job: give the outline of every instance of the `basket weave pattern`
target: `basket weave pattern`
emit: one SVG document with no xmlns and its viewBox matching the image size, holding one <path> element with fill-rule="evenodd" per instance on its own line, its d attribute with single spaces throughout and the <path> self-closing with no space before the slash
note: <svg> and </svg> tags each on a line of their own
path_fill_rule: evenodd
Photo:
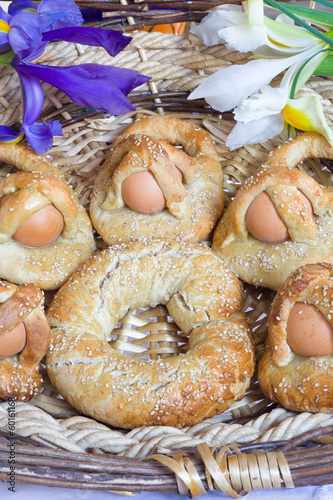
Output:
<svg viewBox="0 0 333 500">
<path fill-rule="evenodd" d="M 333 470 L 323 468 L 333 459 L 332 437 L 317 437 L 332 432 L 333 415 L 289 412 L 265 399 L 255 378 L 243 399 L 233 404 L 228 412 L 190 428 L 144 427 L 128 432 L 113 429 L 78 414 L 54 391 L 45 373 L 43 391 L 29 403 L 16 403 L 16 438 L 20 444 L 17 448 L 17 480 L 57 486 L 59 461 L 68 460 L 68 474 L 62 476 L 62 484 L 69 487 L 113 490 L 117 491 L 170 490 L 199 495 L 210 489 L 220 489 L 234 497 L 236 491 L 310 484 L 323 484 L 329 481 Z M 48 154 L 53 164 L 63 172 L 84 206 L 88 205 L 93 182 L 99 167 L 103 162 L 113 140 L 138 116 L 159 112 L 165 113 L 197 123 L 207 129 L 215 141 L 224 175 L 224 187 L 227 205 L 232 200 L 240 184 L 255 171 L 280 141 L 275 138 L 265 143 L 231 152 L 225 147 L 225 140 L 234 125 L 228 115 L 223 116 L 210 110 L 204 103 L 186 101 L 187 95 L 212 73 L 231 64 L 248 62 L 248 54 L 233 53 L 223 45 L 207 48 L 195 37 L 164 35 L 158 33 L 134 32 L 132 43 L 113 59 L 99 48 L 61 43 L 50 45 L 38 62 L 61 66 L 91 62 L 114 65 L 139 70 L 153 79 L 129 97 L 137 106 L 136 111 L 120 117 L 80 110 L 60 91 L 43 83 L 45 98 L 43 117 L 61 119 L 65 136 L 55 138 L 54 146 Z M 162 305 L 152 310 L 131 311 L 111 334 L 110 343 L 111 347 L 135 356 L 143 356 L 155 359 L 178 355 L 185 351 L 187 340 Z M 254 332 L 258 357 L 267 332 L 267 323 L 273 292 L 248 286 L 244 290 L 244 309 Z M 21 119 L 21 98 L 17 75 L 7 67 L 0 70 L 0 115 L 2 124 L 13 124 Z M 331 80 L 312 78 L 299 94 L 317 93 L 321 99 L 328 123 L 333 126 L 333 85 Z M 309 159 L 298 167 L 313 176 L 323 185 L 332 185 L 332 174 L 317 161 Z M 300 447 L 298 453 L 287 450 L 310 440 L 318 442 L 312 453 L 313 463 L 301 468 L 299 461 L 308 459 L 309 450 Z M 0 433 L 8 438 L 8 403 L 2 402 L 0 406 Z M 6 478 L 6 446 L 0 443 L 0 478 Z M 124 478 L 127 466 L 132 468 L 133 481 Z M 152 455 L 157 460 L 140 463 L 138 459 Z M 70 462 L 79 462 L 83 468 L 80 474 Z M 1 175 L 6 175 L 10 167 L 3 167 Z M 318 463 L 322 464 L 322 472 L 316 473 Z M 101 240 L 97 238 L 98 248 L 104 247 Z M 216 454 L 210 448 L 218 447 Z"/>
</svg>

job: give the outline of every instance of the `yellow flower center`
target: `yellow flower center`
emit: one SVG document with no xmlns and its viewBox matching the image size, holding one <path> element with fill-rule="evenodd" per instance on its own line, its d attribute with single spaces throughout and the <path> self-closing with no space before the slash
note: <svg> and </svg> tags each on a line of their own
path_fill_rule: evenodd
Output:
<svg viewBox="0 0 333 500">
<path fill-rule="evenodd" d="M 8 33 L 10 31 L 10 27 L 9 24 L 2 20 L 0 20 L 0 32 L 3 32 Z"/>
<path fill-rule="evenodd" d="M 24 132 L 22 132 L 17 138 L 11 141 L 6 142 L 6 144 L 16 144 L 21 141 L 24 137 Z M 1 140 L 0 142 L 1 144 Z"/>
<path fill-rule="evenodd" d="M 274 40 L 269 37 L 268 36 L 268 40 L 275 45 L 279 47 L 289 48 L 291 47 L 284 44 L 278 42 Z"/>
<path fill-rule="evenodd" d="M 296 109 L 287 104 L 282 111 L 285 121 L 292 126 L 300 130 L 309 131 L 313 130 L 313 124 L 309 116 L 302 110 Z"/>
</svg>

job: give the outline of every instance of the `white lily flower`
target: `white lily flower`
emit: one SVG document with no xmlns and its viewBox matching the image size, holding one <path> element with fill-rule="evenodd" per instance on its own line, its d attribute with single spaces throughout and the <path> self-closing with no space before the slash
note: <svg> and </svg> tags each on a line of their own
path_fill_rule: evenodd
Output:
<svg viewBox="0 0 333 500">
<path fill-rule="evenodd" d="M 282 59 L 268 60 L 263 59 L 252 61 L 244 65 L 233 65 L 218 71 L 205 80 L 201 85 L 190 94 L 189 99 L 205 98 L 208 104 L 217 110 L 223 112 L 233 109 L 252 94 L 259 91 L 268 85 L 273 78 L 293 64 L 297 64 L 297 66 L 308 58 L 312 57 L 316 52 L 311 48 L 305 54 L 301 53 L 291 57 Z"/>
<path fill-rule="evenodd" d="M 219 71 L 212 75 L 190 94 L 189 99 L 204 98 L 213 108 L 222 112 L 233 110 L 237 122 L 226 143 L 231 150 L 247 144 L 263 142 L 280 133 L 286 128 L 286 123 L 302 130 L 316 130 L 324 135 L 333 146 L 333 135 L 327 124 L 318 96 L 299 99 L 293 99 L 296 93 L 328 55 L 327 49 L 332 45 L 301 26 L 295 26 L 288 16 L 282 14 L 274 20 L 267 18 L 263 15 L 263 0 L 248 0 L 248 14 L 226 9 L 226 5 L 216 9 L 207 16 L 199 26 L 191 30 L 206 43 L 212 45 L 217 43 L 218 37 L 226 42 L 227 46 L 242 52 L 252 51 L 255 59 L 244 65 L 233 65 Z M 268 85 L 273 78 L 286 70 L 279 86 L 273 88 Z M 329 25 L 321 24 L 326 29 L 333 27 Z"/>
<path fill-rule="evenodd" d="M 291 86 L 296 75 L 302 64 L 290 66 L 286 72 L 279 86 L 275 87 L 268 86 L 264 87 L 258 92 L 254 93 L 233 110 L 237 123 L 227 140 L 226 145 L 232 150 L 246 144 L 254 144 L 259 137 L 258 142 L 263 142 L 276 135 L 281 134 L 285 121 L 293 127 L 309 131 L 316 130 L 326 137 L 329 142 L 333 143 L 333 134 L 327 125 L 318 95 L 299 99 L 290 99 Z M 325 57 L 325 53 L 319 53 L 308 64 L 309 68 L 304 73 L 294 90 L 297 91 L 312 72 L 314 67 Z"/>
</svg>

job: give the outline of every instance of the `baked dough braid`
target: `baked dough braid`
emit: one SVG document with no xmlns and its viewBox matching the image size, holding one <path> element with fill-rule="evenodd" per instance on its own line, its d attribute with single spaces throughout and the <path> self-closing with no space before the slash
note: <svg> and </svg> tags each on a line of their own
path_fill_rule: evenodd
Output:
<svg viewBox="0 0 333 500">
<path fill-rule="evenodd" d="M 25 146 L 11 146 L 0 144 L 0 160 L 27 171 L 10 174 L 0 180 L 0 277 L 18 284 L 29 282 L 44 290 L 51 290 L 59 288 L 67 279 L 94 251 L 94 241 L 90 219 L 71 188 L 64 181 L 60 173 L 56 176 L 57 171 L 45 158 L 41 158 Z M 39 210 L 51 204 L 62 214 L 64 221 L 64 228 L 60 236 L 50 245 L 39 247 L 26 246 L 14 240 L 12 236 L 22 223 Z"/>
<path fill-rule="evenodd" d="M 171 425 L 177 427 L 192 425 L 227 409 L 232 401 L 242 398 L 254 370 L 254 351 L 252 335 L 244 313 L 240 312 L 242 286 L 234 273 L 207 247 L 195 244 L 157 240 L 110 247 L 87 261 L 56 294 L 46 314 L 52 331 L 52 341 L 47 357 L 47 369 L 52 382 L 62 396 L 82 412 L 108 424 L 127 429 L 149 425 Z M 189 349 L 186 354 L 157 360 L 133 358 L 110 347 L 107 340 L 113 330 L 130 309 L 165 304 L 174 320 L 182 331 L 189 334 Z"/>
<path fill-rule="evenodd" d="M 10 356 L 0 358 L 0 398 L 7 399 L 14 396 L 17 400 L 29 400 L 38 393 L 42 382 L 42 378 L 39 369 L 40 362 L 45 355 L 50 342 L 50 328 L 43 310 L 44 298 L 42 291 L 30 283 L 19 286 L 0 280 L 0 338 L 15 328 L 22 322 L 25 326 L 27 338 L 25 347 L 20 353 Z"/>
<path fill-rule="evenodd" d="M 272 400 L 280 403 L 285 407 L 294 411 L 325 412 L 333 412 L 333 407 L 332 393 L 333 389 L 333 355 L 304 357 L 296 354 L 292 351 L 287 342 L 287 323 L 290 312 L 295 303 L 300 302 L 316 306 L 333 327 L 333 267 L 329 264 L 319 263 L 317 264 L 308 264 L 295 271 L 282 285 L 275 297 L 269 321 L 269 331 L 265 347 L 259 362 L 258 379 L 264 394 Z"/>
<path fill-rule="evenodd" d="M 222 213 L 224 207 L 223 178 L 222 171 L 214 144 L 208 133 L 198 126 L 172 117 L 157 116 L 142 118 L 132 124 L 115 142 L 95 181 L 90 203 L 90 214 L 94 227 L 108 245 L 150 237 L 176 239 L 195 242 L 202 240 L 213 228 Z M 165 197 L 167 209 L 153 214 L 147 214 L 136 212 L 125 205 L 121 192 L 122 182 L 131 174 L 148 170 L 153 174 Z M 177 175 L 177 169 L 182 173 L 183 183 Z"/>
<path fill-rule="evenodd" d="M 212 249 L 223 257 L 226 262 L 236 273 L 240 278 L 249 283 L 277 290 L 290 273 L 305 263 L 312 263 L 322 261 L 329 262 L 333 261 L 333 216 L 332 212 L 333 200 L 333 190 L 319 185 L 313 178 L 295 168 L 282 167 L 268 168 L 263 167 L 244 183 L 225 212 L 214 233 Z M 262 192 L 266 192 L 288 229 L 289 237 L 287 241 L 271 243 L 259 240 L 248 231 L 245 220 L 247 210 L 253 200 Z M 313 215 L 305 208 L 304 198 L 300 196 L 301 192 L 312 204 Z"/>
<path fill-rule="evenodd" d="M 316 132 L 308 132 L 300 134 L 292 140 L 282 144 L 269 154 L 264 164 L 266 166 L 280 166 L 295 167 L 307 158 L 322 158 L 333 159 L 333 148 L 323 136 Z"/>
</svg>

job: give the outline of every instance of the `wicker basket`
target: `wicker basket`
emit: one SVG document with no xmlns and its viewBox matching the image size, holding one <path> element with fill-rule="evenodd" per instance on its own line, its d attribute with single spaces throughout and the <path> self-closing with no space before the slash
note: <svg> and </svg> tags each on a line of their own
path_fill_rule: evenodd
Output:
<svg viewBox="0 0 333 500">
<path fill-rule="evenodd" d="M 232 496 L 255 489 L 290 488 L 296 486 L 329 484 L 333 482 L 333 415 L 326 414 L 292 413 L 266 399 L 262 394 L 255 376 L 249 389 L 242 400 L 233 404 L 228 412 L 190 428 L 144 427 L 127 432 L 109 427 L 79 414 L 63 400 L 51 385 L 45 372 L 42 392 L 28 403 L 16 403 L 15 435 L 10 435 L 8 427 L 8 403 L 0 401 L 0 434 L 6 441 L 0 445 L 0 479 L 6 480 L 8 471 L 8 441 L 15 439 L 16 480 L 42 485 L 136 493 L 142 491 L 176 491 L 196 496 L 210 490 L 221 490 Z M 225 147 L 225 140 L 233 126 L 232 117 L 227 113 L 222 116 L 200 101 L 187 101 L 188 93 L 214 72 L 233 63 L 241 64 L 248 60 L 248 55 L 231 52 L 223 45 L 207 48 L 195 37 L 135 31 L 130 45 L 113 59 L 98 48 L 58 43 L 48 47 L 40 62 L 63 65 L 93 62 L 135 68 L 153 79 L 129 97 L 137 109 L 125 116 L 116 117 L 80 109 L 61 92 L 44 84 L 45 100 L 43 118 L 62 120 L 64 137 L 57 137 L 49 156 L 75 190 L 83 205 L 87 207 L 95 175 L 114 139 L 138 116 L 157 113 L 173 115 L 199 124 L 208 130 L 215 141 L 224 175 L 224 188 L 228 205 L 242 182 L 256 170 L 280 141 L 276 138 L 255 146 L 248 146 L 232 152 Z M 112 334 L 111 346 L 120 351 L 156 359 L 180 354 L 187 349 L 187 339 L 168 315 L 164 306 L 131 311 Z M 244 285 L 244 309 L 254 332 L 258 357 L 267 332 L 267 323 L 274 292 Z M 20 94 L 16 74 L 7 66 L 0 71 L 0 109 L 1 123 L 12 124 L 20 119 Z M 328 122 L 333 125 L 333 81 L 313 77 L 302 90 L 302 94 L 316 93 L 320 96 Z M 299 167 L 313 176 L 323 185 L 333 185 L 331 166 L 310 158 Z M 10 167 L 4 165 L 0 175 L 6 175 Z M 111 6 L 128 3 L 121 1 L 107 2 Z M 104 246 L 97 238 L 98 249 Z M 90 6 L 84 0 L 79 5 Z M 206 2 L 213 5 L 224 2 Z"/>
</svg>

